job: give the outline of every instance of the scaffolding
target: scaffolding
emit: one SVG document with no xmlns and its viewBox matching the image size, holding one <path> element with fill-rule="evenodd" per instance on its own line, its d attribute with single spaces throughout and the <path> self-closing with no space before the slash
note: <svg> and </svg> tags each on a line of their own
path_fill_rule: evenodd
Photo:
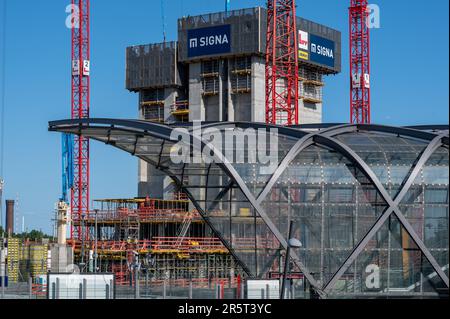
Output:
<svg viewBox="0 0 450 319">
<path fill-rule="evenodd" d="M 299 68 L 300 94 L 300 98 L 307 103 L 317 104 L 323 102 L 323 89 L 324 85 L 323 78 L 323 74 L 316 68 L 309 67 L 305 65 L 301 65 Z"/>
<path fill-rule="evenodd" d="M 189 101 L 187 100 L 178 100 L 172 105 L 171 106 L 170 113 L 176 118 L 178 122 L 188 122 L 189 120 L 189 112 L 190 114 L 189 105 Z"/>
<path fill-rule="evenodd" d="M 243 94 L 251 92 L 252 82 L 252 66 L 251 68 L 252 61 L 250 56 L 246 57 L 238 57 L 231 60 L 231 86 L 233 94 Z"/>
<path fill-rule="evenodd" d="M 218 95 L 219 93 L 220 76 L 219 69 L 219 60 L 211 60 L 207 61 L 203 61 L 201 64 L 201 73 L 200 75 L 202 83 L 202 96 L 211 96 Z"/>
<path fill-rule="evenodd" d="M 140 99 L 141 99 L 140 104 L 143 119 L 148 121 L 155 122 L 164 122 L 164 110 L 165 100 L 164 89 L 152 89 L 146 90 L 141 92 Z"/>
<path fill-rule="evenodd" d="M 96 201 L 97 210 L 91 213 L 77 225 L 88 229 L 89 240 L 83 241 L 70 241 L 75 253 L 75 259 L 82 260 L 89 260 L 89 252 L 96 252 L 99 271 L 116 273 L 116 282 L 120 285 L 135 285 L 134 270 L 138 266 L 141 273 L 140 278 L 145 278 L 153 284 L 167 280 L 173 281 L 177 284 L 184 285 L 189 280 L 199 287 L 221 280 L 226 280 L 231 283 L 235 281 L 230 274 L 235 272 L 234 260 L 227 249 L 219 239 L 215 237 L 198 212 L 190 209 L 190 204 L 185 193 L 174 193 L 172 200 L 164 200 L 147 198 L 129 199 L 106 199 Z"/>
</svg>

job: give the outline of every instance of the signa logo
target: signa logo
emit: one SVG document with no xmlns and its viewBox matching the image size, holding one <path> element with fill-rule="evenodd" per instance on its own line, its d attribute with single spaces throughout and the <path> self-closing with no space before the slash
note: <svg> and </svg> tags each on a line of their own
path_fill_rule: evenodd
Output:
<svg viewBox="0 0 450 319">
<path fill-rule="evenodd" d="M 312 44 L 311 45 L 311 51 L 312 53 L 316 53 L 323 56 L 330 58 L 334 58 L 334 56 L 333 49 L 330 49 L 320 45 Z"/>
<path fill-rule="evenodd" d="M 205 47 L 219 45 L 229 44 L 228 36 L 225 34 L 223 35 L 207 36 L 198 38 L 194 38 L 190 39 L 190 48 L 197 48 L 198 46 L 203 47 Z"/>
</svg>

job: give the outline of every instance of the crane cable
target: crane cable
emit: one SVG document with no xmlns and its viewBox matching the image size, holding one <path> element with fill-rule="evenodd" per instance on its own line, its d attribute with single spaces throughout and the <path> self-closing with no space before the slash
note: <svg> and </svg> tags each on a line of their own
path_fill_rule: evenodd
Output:
<svg viewBox="0 0 450 319">
<path fill-rule="evenodd" d="M 165 19 L 165 15 L 164 0 L 161 0 L 161 8 L 162 22 L 163 40 L 165 44 L 166 42 L 166 28 Z"/>
<path fill-rule="evenodd" d="M 2 47 L 1 70 L 1 82 L 0 113 L 0 177 L 0 226 L 3 225 L 2 194 L 3 196 L 4 183 L 3 179 L 4 161 L 4 153 L 5 119 L 5 115 L 6 77 L 6 23 L 7 13 L 6 15 L 7 7 L 7 0 L 3 0 L 3 14 L 2 21 L 3 19 L 2 32 Z"/>
</svg>

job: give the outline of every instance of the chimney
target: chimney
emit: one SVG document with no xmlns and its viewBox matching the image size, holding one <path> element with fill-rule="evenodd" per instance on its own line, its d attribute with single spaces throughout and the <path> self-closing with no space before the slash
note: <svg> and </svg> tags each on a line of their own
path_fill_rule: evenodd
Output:
<svg viewBox="0 0 450 319">
<path fill-rule="evenodd" d="M 8 236 L 12 236 L 14 232 L 14 211 L 15 201 L 13 200 L 6 200 L 6 233 Z"/>
</svg>

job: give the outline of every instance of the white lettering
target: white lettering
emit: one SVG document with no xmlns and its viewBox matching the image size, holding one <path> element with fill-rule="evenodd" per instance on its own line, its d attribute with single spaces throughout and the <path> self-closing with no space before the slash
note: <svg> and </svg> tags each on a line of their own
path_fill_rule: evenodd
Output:
<svg viewBox="0 0 450 319">
<path fill-rule="evenodd" d="M 75 5 L 69 5 L 67 6 L 65 12 L 67 13 L 71 13 L 67 16 L 65 24 L 67 28 L 71 29 L 73 28 L 77 29 L 80 28 L 80 11 L 79 6 L 74 4 Z"/>
<path fill-rule="evenodd" d="M 223 132 L 216 128 L 209 128 L 202 130 L 201 122 L 194 120 L 192 131 L 182 128 L 177 128 L 172 131 L 171 136 L 171 140 L 177 143 L 170 149 L 170 155 L 171 159 L 174 164 L 231 163 L 239 163 L 260 164 L 259 175 L 272 175 L 278 166 L 279 161 L 278 140 L 278 133 L 276 129 L 270 129 L 270 132 L 263 129 L 255 130 L 251 128 L 244 129 L 238 128 L 234 130 L 226 130 Z"/>
<path fill-rule="evenodd" d="M 312 48 L 314 45 L 314 51 L 312 50 L 313 52 L 326 57 L 330 58 L 334 58 L 334 54 L 332 49 L 328 48 L 318 45 L 316 50 L 316 45 L 312 44 Z"/>
<path fill-rule="evenodd" d="M 196 48 L 198 45 L 198 39 L 196 38 L 194 38 L 190 40 L 190 48 Z"/>
<path fill-rule="evenodd" d="M 227 34 L 223 35 L 222 42 L 222 44 L 228 44 L 229 43 L 227 35 L 225 35 Z"/>
<path fill-rule="evenodd" d="M 190 43 L 189 44 L 190 48 L 195 48 L 199 46 L 202 47 L 213 46 L 218 45 L 229 44 L 229 40 L 226 34 L 224 35 L 215 35 L 204 37 L 190 39 Z"/>
<path fill-rule="evenodd" d="M 380 289 L 380 273 L 379 266 L 377 265 L 371 264 L 366 267 L 365 272 L 370 274 L 366 277 L 366 287 L 369 289 Z"/>
<path fill-rule="evenodd" d="M 184 306 L 179 306 L 178 311 L 179 314 L 203 314 L 207 317 L 209 317 L 211 314 L 213 306 L 193 306 L 186 303 Z"/>
<path fill-rule="evenodd" d="M 371 29 L 377 29 L 381 28 L 381 19 L 380 8 L 378 5 L 374 4 L 370 4 L 367 8 L 368 14 L 367 23 L 366 23 L 368 28 Z"/>
</svg>

